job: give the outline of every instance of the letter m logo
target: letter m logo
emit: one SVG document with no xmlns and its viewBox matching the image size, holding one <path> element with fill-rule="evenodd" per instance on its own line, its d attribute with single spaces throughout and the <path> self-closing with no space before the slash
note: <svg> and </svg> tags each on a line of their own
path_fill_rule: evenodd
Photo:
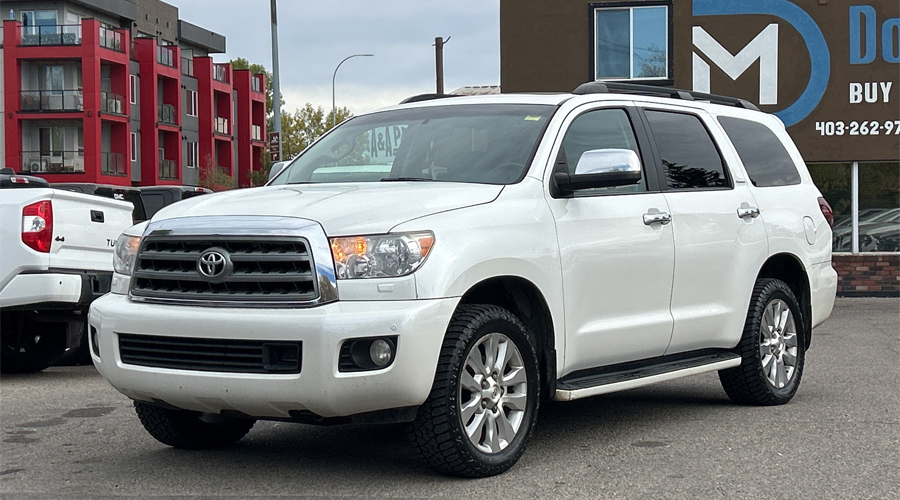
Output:
<svg viewBox="0 0 900 500">
<path fill-rule="evenodd" d="M 778 25 L 774 23 L 764 28 L 757 36 L 734 56 L 701 27 L 695 25 L 692 29 L 692 39 L 694 47 L 708 58 L 733 80 L 737 80 L 755 61 L 759 60 L 759 105 L 777 105 L 778 85 Z M 692 78 L 694 91 L 710 93 L 710 65 L 694 51 L 692 55 Z"/>
</svg>

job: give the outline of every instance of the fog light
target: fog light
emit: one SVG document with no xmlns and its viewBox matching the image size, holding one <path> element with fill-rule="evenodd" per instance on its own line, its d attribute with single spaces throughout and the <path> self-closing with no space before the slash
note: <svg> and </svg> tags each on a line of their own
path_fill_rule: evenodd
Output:
<svg viewBox="0 0 900 500">
<path fill-rule="evenodd" d="M 95 356 L 100 357 L 99 348 L 98 330 L 94 327 L 92 325 L 89 329 L 89 341 L 91 350 Z"/>
<path fill-rule="evenodd" d="M 393 354 L 392 346 L 386 341 L 382 339 L 379 339 L 372 342 L 369 352 L 370 357 L 374 365 L 378 367 L 383 367 L 387 365 L 391 362 Z"/>
</svg>

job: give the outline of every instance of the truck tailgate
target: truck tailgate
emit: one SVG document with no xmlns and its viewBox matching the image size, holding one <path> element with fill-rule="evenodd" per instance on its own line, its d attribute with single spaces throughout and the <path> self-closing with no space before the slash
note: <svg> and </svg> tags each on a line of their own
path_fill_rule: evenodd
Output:
<svg viewBox="0 0 900 500">
<path fill-rule="evenodd" d="M 58 190 L 53 190 L 52 197 L 54 224 L 49 266 L 56 269 L 112 270 L 113 247 L 119 235 L 132 224 L 132 203 L 100 197 Z"/>
</svg>

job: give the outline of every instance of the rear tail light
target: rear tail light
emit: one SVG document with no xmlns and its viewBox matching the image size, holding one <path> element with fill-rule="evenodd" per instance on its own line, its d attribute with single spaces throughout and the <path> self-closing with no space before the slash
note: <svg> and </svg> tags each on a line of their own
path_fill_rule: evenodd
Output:
<svg viewBox="0 0 900 500">
<path fill-rule="evenodd" d="M 23 242 L 29 247 L 39 252 L 45 253 L 49 253 L 52 241 L 53 227 L 53 220 L 52 205 L 50 200 L 44 200 L 25 206 L 22 211 L 22 222 L 21 237 Z"/>
<path fill-rule="evenodd" d="M 818 200 L 819 207 L 829 226 L 833 227 L 834 223 L 834 216 L 833 211 L 829 204 L 823 197 L 819 197 Z"/>
</svg>

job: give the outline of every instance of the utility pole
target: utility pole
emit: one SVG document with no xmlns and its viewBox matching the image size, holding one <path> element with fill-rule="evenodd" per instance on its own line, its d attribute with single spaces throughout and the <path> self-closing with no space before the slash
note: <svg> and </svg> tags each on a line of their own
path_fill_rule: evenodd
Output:
<svg viewBox="0 0 900 500">
<path fill-rule="evenodd" d="M 279 73 L 278 50 L 277 21 L 277 17 L 276 0 L 270 0 L 271 18 L 271 26 L 273 81 L 273 131 L 277 138 L 276 147 L 274 152 L 270 150 L 270 155 L 278 161 L 282 161 L 281 154 L 281 109 L 280 92 Z"/>
<path fill-rule="evenodd" d="M 444 94 L 443 52 L 443 46 L 449 41 L 451 37 L 448 37 L 446 41 L 441 37 L 436 37 L 434 46 L 435 48 L 436 72 L 436 94 Z"/>
</svg>

